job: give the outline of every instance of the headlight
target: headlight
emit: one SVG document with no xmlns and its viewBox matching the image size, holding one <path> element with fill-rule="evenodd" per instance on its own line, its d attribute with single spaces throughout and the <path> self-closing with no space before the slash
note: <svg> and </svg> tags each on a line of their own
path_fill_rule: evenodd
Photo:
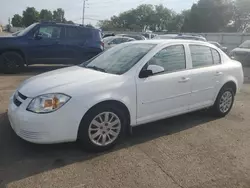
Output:
<svg viewBox="0 0 250 188">
<path fill-rule="evenodd" d="M 27 110 L 36 113 L 49 113 L 55 111 L 61 107 L 70 100 L 71 97 L 68 96 L 64 94 L 60 94 L 54 93 L 56 94 L 45 94 L 37 97 L 33 99 L 30 103 L 27 108 Z"/>
</svg>

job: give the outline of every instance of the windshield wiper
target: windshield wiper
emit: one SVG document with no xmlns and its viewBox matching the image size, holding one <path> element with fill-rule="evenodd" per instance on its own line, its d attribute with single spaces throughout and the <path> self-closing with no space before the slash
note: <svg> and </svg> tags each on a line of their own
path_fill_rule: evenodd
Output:
<svg viewBox="0 0 250 188">
<path fill-rule="evenodd" d="M 95 66 L 87 66 L 84 68 L 87 68 L 99 71 L 107 73 L 106 72 L 106 70 Z"/>
</svg>

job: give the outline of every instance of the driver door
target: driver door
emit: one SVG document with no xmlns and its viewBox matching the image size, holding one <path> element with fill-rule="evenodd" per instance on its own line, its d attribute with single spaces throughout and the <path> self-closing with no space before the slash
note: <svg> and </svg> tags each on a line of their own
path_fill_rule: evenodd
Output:
<svg viewBox="0 0 250 188">
<path fill-rule="evenodd" d="M 64 44 L 62 43 L 62 39 L 64 32 L 64 28 L 60 26 L 48 25 L 41 25 L 34 33 L 34 37 L 30 38 L 27 47 L 27 53 L 29 58 L 29 62 L 31 62 L 31 64 L 61 64 L 65 63 L 65 59 L 64 57 L 65 53 Z"/>
<path fill-rule="evenodd" d="M 137 123 L 141 124 L 161 119 L 186 112 L 189 110 L 189 102 L 191 98 L 191 91 L 190 70 L 186 70 L 187 64 L 186 60 L 191 58 L 186 58 L 185 51 L 185 47 L 182 45 L 172 45 L 174 46 L 169 46 L 161 50 L 157 53 L 151 59 L 142 69 L 147 69 L 148 65 L 157 65 L 163 67 L 164 71 L 153 75 L 146 78 L 137 78 Z"/>
</svg>

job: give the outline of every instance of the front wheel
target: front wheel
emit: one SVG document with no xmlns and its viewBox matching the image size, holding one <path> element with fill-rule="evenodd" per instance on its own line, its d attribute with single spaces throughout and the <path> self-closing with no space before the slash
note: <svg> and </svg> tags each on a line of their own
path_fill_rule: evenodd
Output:
<svg viewBox="0 0 250 188">
<path fill-rule="evenodd" d="M 84 148 L 93 151 L 104 151 L 109 149 L 113 147 L 118 141 L 124 132 L 124 128 L 126 125 L 126 119 L 124 113 L 119 109 L 114 106 L 109 106 L 103 105 L 93 109 L 85 115 L 81 123 L 78 134 L 78 138 L 80 142 Z"/>
<path fill-rule="evenodd" d="M 227 115 L 230 111 L 233 105 L 234 101 L 234 97 L 235 93 L 234 93 L 232 88 L 222 88 L 218 95 L 215 103 L 212 110 L 213 110 L 214 114 L 219 117 L 223 117 Z"/>
</svg>

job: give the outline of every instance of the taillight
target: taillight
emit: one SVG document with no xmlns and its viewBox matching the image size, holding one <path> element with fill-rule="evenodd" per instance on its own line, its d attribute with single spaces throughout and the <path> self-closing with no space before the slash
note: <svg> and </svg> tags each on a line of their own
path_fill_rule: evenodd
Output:
<svg viewBox="0 0 250 188">
<path fill-rule="evenodd" d="M 105 42 L 101 41 L 101 45 L 104 49 L 104 43 Z"/>
</svg>

